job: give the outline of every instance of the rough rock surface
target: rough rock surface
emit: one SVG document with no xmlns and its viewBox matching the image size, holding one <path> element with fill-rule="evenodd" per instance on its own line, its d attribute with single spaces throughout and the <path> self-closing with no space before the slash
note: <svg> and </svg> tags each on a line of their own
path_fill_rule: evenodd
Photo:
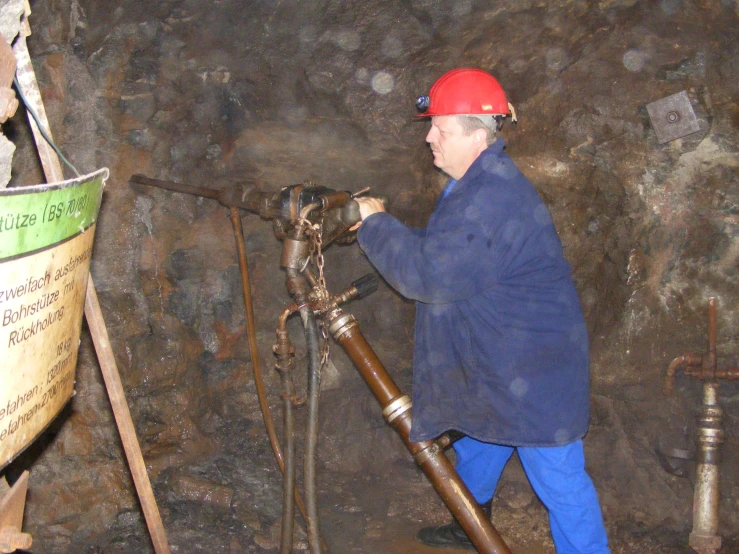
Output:
<svg viewBox="0 0 739 554">
<path fill-rule="evenodd" d="M 251 370 L 238 266 L 227 210 L 212 200 L 128 185 L 132 173 L 214 188 L 253 183 L 268 191 L 307 180 L 352 191 L 368 186 L 390 198 L 391 211 L 410 224 L 422 225 L 442 184 L 424 144 L 426 123 L 414 119 L 414 99 L 445 71 L 456 66 L 479 66 L 499 76 L 519 114 L 519 125 L 503 130 L 509 152 L 549 205 L 573 270 L 592 338 L 592 427 L 585 441 L 589 469 L 599 492 L 614 553 L 684 553 L 691 524 L 692 482 L 664 472 L 654 449 L 690 448 L 702 384 L 679 374 L 673 398 L 660 394 L 668 362 L 685 352 L 705 352 L 707 298 L 717 296 L 719 366 L 739 366 L 739 8 L 735 0 L 563 0 L 553 1 L 325 0 L 295 1 L 184 0 L 97 2 L 86 0 L 32 1 L 30 48 L 52 129 L 60 147 L 82 173 L 107 165 L 111 171 L 97 232 L 92 271 L 139 437 L 173 552 L 276 552 L 279 544 L 281 480 L 264 432 Z M 151 550 L 89 338 L 82 343 L 75 399 L 44 436 L 6 471 L 9 477 L 31 468 L 26 524 L 38 553 L 137 553 Z M 325 535 L 334 552 L 424 552 L 411 541 L 417 527 L 446 520 L 445 508 L 380 415 L 377 404 L 338 346 L 331 346 L 336 372 L 323 392 L 319 466 L 320 507 Z M 279 266 L 279 244 L 268 224 L 254 215 L 243 216 L 266 385 L 279 422 L 279 378 L 271 369 L 275 322 L 289 300 Z M 350 307 L 376 351 L 404 391 L 410 387 L 413 307 L 382 284 L 377 294 Z M 518 553 L 552 553 L 545 513 L 515 461 L 505 473 L 494 507 L 494 523 Z M 721 531 L 728 552 L 739 551 L 739 384 L 725 382 L 720 387 L 727 432 L 722 469 Z M 685 89 L 701 125 L 697 133 L 660 145 L 645 105 Z M 10 186 L 43 181 L 21 110 L 2 130 L 18 147 Z M 371 269 L 355 245 L 326 251 L 326 277 L 335 292 Z M 297 320 L 289 322 L 302 369 L 304 349 Z M 308 550 L 304 532 L 298 530 L 295 549 Z M 304 373 L 296 375 L 300 395 L 305 393 Z"/>
</svg>

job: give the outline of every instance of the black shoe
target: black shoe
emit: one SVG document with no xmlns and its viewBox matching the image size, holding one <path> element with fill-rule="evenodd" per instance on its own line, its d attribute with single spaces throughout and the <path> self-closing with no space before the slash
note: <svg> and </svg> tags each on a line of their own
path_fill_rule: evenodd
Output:
<svg viewBox="0 0 739 554">
<path fill-rule="evenodd" d="M 455 518 L 451 523 L 434 527 L 427 527 L 423 528 L 417 533 L 416 538 L 418 541 L 428 546 L 437 547 L 448 547 L 472 550 L 476 549 L 458 521 Z M 491 517 L 492 498 L 480 506 L 484 514 L 489 518 Z"/>
<path fill-rule="evenodd" d="M 434 527 L 427 527 L 423 528 L 417 533 L 416 538 L 419 542 L 432 547 L 458 548 L 472 550 L 476 549 L 464 531 L 459 523 L 456 520 L 451 523 Z"/>
</svg>

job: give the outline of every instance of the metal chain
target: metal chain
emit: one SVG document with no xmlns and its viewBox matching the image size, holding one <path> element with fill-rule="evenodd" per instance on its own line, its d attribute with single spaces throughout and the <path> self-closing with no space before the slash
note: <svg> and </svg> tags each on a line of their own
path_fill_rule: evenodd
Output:
<svg viewBox="0 0 739 554">
<path fill-rule="evenodd" d="M 320 225 L 318 231 L 314 235 L 313 240 L 315 243 L 316 248 L 315 257 L 315 264 L 318 269 L 319 274 L 318 277 L 318 285 L 322 293 L 326 292 L 326 301 L 328 298 L 328 293 L 323 269 L 324 267 L 324 257 L 322 251 L 322 241 L 321 230 Z"/>
<path fill-rule="evenodd" d="M 327 330 L 322 319 L 319 323 L 323 339 L 323 343 L 321 347 L 320 354 L 321 354 L 320 365 L 321 368 L 325 368 L 328 362 L 330 353 L 330 343 Z"/>
<path fill-rule="evenodd" d="M 318 275 L 317 284 L 311 293 L 311 298 L 317 306 L 319 312 L 325 311 L 328 307 L 330 297 L 327 287 L 324 272 L 324 266 L 325 262 L 322 250 L 322 227 L 320 223 L 312 224 L 308 220 L 303 220 L 305 231 L 310 239 L 310 248 L 309 253 L 310 259 L 318 270 Z"/>
<path fill-rule="evenodd" d="M 327 310 L 330 298 L 325 278 L 324 271 L 325 261 L 322 250 L 322 226 L 320 223 L 312 224 L 305 220 L 306 231 L 310 238 L 310 257 L 318 271 L 318 277 L 316 286 L 311 293 L 312 300 L 317 304 L 318 311 L 323 312 Z M 320 351 L 320 366 L 325 367 L 328 362 L 330 351 L 330 343 L 327 330 L 324 325 L 323 321 L 319 321 L 323 342 Z"/>
</svg>

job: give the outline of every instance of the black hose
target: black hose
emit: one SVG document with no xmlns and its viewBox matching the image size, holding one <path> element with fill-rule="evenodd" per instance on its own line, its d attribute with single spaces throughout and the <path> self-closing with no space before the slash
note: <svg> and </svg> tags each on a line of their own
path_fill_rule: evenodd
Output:
<svg viewBox="0 0 739 554">
<path fill-rule="evenodd" d="M 308 537 L 311 554 L 322 554 L 322 547 L 317 506 L 316 483 L 316 461 L 318 430 L 318 411 L 320 391 L 320 372 L 321 368 L 319 335 L 317 321 L 308 303 L 307 284 L 306 278 L 294 268 L 286 268 L 288 280 L 288 288 L 300 310 L 305 332 L 306 342 L 309 360 L 308 375 L 308 419 L 306 427 L 306 433 L 304 455 L 304 483 Z"/>
<path fill-rule="evenodd" d="M 281 446 L 278 439 L 268 401 L 263 376 L 256 337 L 256 326 L 255 322 L 244 236 L 240 213 L 238 208 L 230 206 L 230 214 L 237 246 L 237 251 L 242 281 L 243 292 L 246 311 L 247 332 L 254 376 L 254 380 L 260 407 L 268 437 L 280 471 L 284 474 L 286 470 Z M 308 520 L 308 510 L 302 497 L 299 492 L 295 491 L 294 502 L 304 519 Z M 292 278 L 296 277 L 304 279 L 296 270 L 288 270 L 288 276 Z M 322 547 L 324 553 L 328 554 L 328 549 L 319 533 L 319 543 Z M 307 294 L 303 294 L 298 305 L 302 305 L 306 300 Z"/>
<path fill-rule="evenodd" d="M 304 319 L 306 340 L 309 358 L 308 395 L 308 418 L 306 432 L 304 460 L 304 471 L 306 504 L 308 519 L 308 536 L 311 554 L 321 554 L 321 548 L 316 489 L 316 457 L 318 433 L 318 409 L 319 405 L 321 368 L 319 334 L 316 319 L 310 308 L 306 306 L 300 310 Z"/>
</svg>

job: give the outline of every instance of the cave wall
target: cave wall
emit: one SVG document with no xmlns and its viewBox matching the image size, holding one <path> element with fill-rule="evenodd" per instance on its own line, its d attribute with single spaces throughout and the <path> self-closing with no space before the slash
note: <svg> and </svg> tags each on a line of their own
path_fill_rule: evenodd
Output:
<svg viewBox="0 0 739 554">
<path fill-rule="evenodd" d="M 520 117 L 502 131 L 510 154 L 548 203 L 573 270 L 589 327 L 592 347 L 593 419 L 585 447 L 609 528 L 624 523 L 685 531 L 689 526 L 691 484 L 662 471 L 653 448 L 689 445 L 701 384 L 679 376 L 674 398 L 661 396 L 661 382 L 669 360 L 688 351 L 705 351 L 707 298 L 718 297 L 719 365 L 738 366 L 739 149 L 739 4 L 715 0 L 504 2 L 415 0 L 239 2 L 226 0 L 100 3 L 80 0 L 32 1 L 30 49 L 55 138 L 69 159 L 84 173 L 105 165 L 111 169 L 98 226 L 92 270 L 142 448 L 157 494 L 165 499 L 164 520 L 176 518 L 176 502 L 197 500 L 200 488 L 225 487 L 222 499 L 259 534 L 279 503 L 279 483 L 264 435 L 251 370 L 237 261 L 227 210 L 213 201 L 159 190 L 132 189 L 127 180 L 134 173 L 213 188 L 255 184 L 267 191 L 307 180 L 351 191 L 367 186 L 390 198 L 390 210 L 411 225 L 423 225 L 442 182 L 423 141 L 428 124 L 414 119 L 414 101 L 446 70 L 459 66 L 482 67 L 499 77 Z M 44 552 L 73 552 L 113 525 L 142 525 L 89 339 L 82 342 L 76 396 L 52 430 L 15 464 L 33 467 L 26 523 Z M 321 466 L 326 472 L 371 474 L 408 457 L 382 421 L 368 390 L 337 347 L 324 386 Z M 268 223 L 250 214 L 243 217 L 254 292 L 259 345 L 273 406 L 279 406 L 278 377 L 271 370 L 275 320 L 288 301 L 279 264 L 279 245 Z M 381 358 L 404 389 L 410 386 L 413 306 L 383 285 L 374 296 L 351 307 Z M 736 442 L 739 388 L 730 382 L 721 388 L 727 421 L 721 525 L 725 534 L 739 534 L 739 475 Z M 656 139 L 645 105 L 682 90 L 687 91 L 701 127 L 697 133 L 662 145 Z M 44 181 L 21 113 L 3 130 L 18 146 L 11 186 Z M 356 247 L 334 247 L 326 252 L 327 281 L 335 292 L 372 269 Z M 223 464 L 247 451 L 256 462 L 245 475 L 225 480 Z"/>
</svg>

